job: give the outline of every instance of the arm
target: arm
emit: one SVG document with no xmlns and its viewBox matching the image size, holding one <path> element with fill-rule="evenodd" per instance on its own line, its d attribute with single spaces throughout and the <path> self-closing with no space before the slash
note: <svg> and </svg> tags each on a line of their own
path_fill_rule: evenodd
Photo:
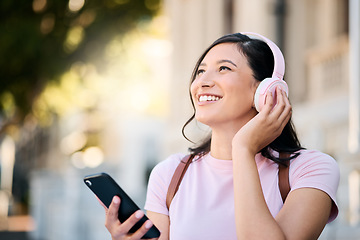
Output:
<svg viewBox="0 0 360 240">
<path fill-rule="evenodd" d="M 146 200 L 144 208 L 147 210 L 147 216 L 154 224 L 158 228 L 161 233 L 159 240 L 169 240 L 169 230 L 170 226 L 169 211 L 166 204 L 167 190 L 168 192 L 170 182 L 174 172 L 179 163 L 179 161 L 184 155 L 171 155 L 170 157 L 155 166 L 151 173 L 149 178 L 148 185 Z"/>
<path fill-rule="evenodd" d="M 170 223 L 169 216 L 162 214 L 150 211 L 147 211 L 147 215 L 150 220 L 154 223 L 156 227 L 160 230 L 161 234 L 159 240 L 168 240 L 169 238 L 169 229 Z"/>
<path fill-rule="evenodd" d="M 283 207 L 276 218 L 274 219 L 269 211 L 263 195 L 260 181 L 256 164 L 254 160 L 256 154 L 264 147 L 274 140 L 280 133 L 290 118 L 291 112 L 291 107 L 285 94 L 277 88 L 277 103 L 272 110 L 273 98 L 271 95 L 267 95 L 266 103 L 263 110 L 238 131 L 233 140 L 233 148 L 232 153 L 233 157 L 235 212 L 237 234 L 239 239 L 284 239 L 315 239 L 320 234 L 328 219 L 331 207 L 331 199 L 327 194 L 319 190 L 313 189 L 299 189 L 290 193 Z"/>
<path fill-rule="evenodd" d="M 317 239 L 325 226 L 329 217 L 332 205 L 332 201 L 326 193 L 320 190 L 311 188 L 303 188 L 292 191 L 289 195 L 283 207 L 275 219 L 284 233 L 287 239 Z"/>
<path fill-rule="evenodd" d="M 234 193 L 236 228 L 238 239 L 278 239 L 276 240 L 286 239 L 282 230 L 269 211 L 262 192 L 261 186 L 254 155 L 245 150 L 237 150 L 236 153 L 233 149 Z"/>
</svg>

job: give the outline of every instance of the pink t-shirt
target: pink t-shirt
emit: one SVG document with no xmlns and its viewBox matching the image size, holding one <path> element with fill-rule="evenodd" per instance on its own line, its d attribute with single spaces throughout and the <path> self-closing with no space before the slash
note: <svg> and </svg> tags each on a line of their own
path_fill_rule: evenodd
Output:
<svg viewBox="0 0 360 240">
<path fill-rule="evenodd" d="M 166 197 L 169 184 L 176 168 L 184 155 L 176 154 L 161 162 L 153 169 L 149 181 L 145 209 L 170 216 L 170 240 L 226 239 L 237 239 L 235 225 L 232 161 L 215 159 L 210 153 L 199 159 L 195 159 L 190 165 L 172 202 L 168 211 L 166 205 Z M 331 157 L 318 151 L 302 150 L 300 155 L 290 163 L 289 176 L 291 191 L 300 188 L 317 188 L 327 193 L 334 202 L 329 222 L 335 219 L 338 213 L 335 197 L 339 182 L 339 170 L 336 161 Z M 255 159 L 258 169 L 264 196 L 271 214 L 275 217 L 283 205 L 278 185 L 278 165 L 260 154 L 257 154 Z"/>
</svg>

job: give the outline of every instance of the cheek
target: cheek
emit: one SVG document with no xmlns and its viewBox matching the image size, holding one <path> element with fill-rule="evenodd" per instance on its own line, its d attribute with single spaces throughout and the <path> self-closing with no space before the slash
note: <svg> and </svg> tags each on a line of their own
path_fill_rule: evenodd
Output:
<svg viewBox="0 0 360 240">
<path fill-rule="evenodd" d="M 231 101 L 233 105 L 237 105 L 241 108 L 249 108 L 253 107 L 254 103 L 254 98 L 256 87 L 253 87 L 256 85 L 245 84 L 247 85 L 235 86 L 229 86 L 228 89 L 229 93 L 231 93 Z"/>
<path fill-rule="evenodd" d="M 195 99 L 193 98 L 198 88 L 196 82 L 197 81 L 193 81 L 190 86 L 190 91 L 192 99 Z"/>
</svg>

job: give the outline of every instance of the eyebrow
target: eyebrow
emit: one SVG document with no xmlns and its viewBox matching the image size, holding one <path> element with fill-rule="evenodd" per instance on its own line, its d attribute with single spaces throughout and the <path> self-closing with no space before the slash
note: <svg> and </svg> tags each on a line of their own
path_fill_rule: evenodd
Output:
<svg viewBox="0 0 360 240">
<path fill-rule="evenodd" d="M 233 62 L 231 60 L 223 59 L 224 60 L 220 60 L 217 62 L 218 64 L 226 62 L 231 64 L 235 66 L 236 67 L 238 66 Z"/>
<path fill-rule="evenodd" d="M 225 59 L 217 61 L 217 64 L 220 64 L 226 62 L 231 64 L 236 67 L 238 66 L 233 62 L 230 60 Z M 198 66 L 206 66 L 206 63 L 202 63 Z"/>
</svg>

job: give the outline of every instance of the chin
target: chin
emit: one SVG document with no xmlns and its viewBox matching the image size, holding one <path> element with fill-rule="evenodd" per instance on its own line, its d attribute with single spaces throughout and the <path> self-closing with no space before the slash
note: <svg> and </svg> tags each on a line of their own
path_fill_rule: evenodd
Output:
<svg viewBox="0 0 360 240">
<path fill-rule="evenodd" d="M 209 124 L 211 118 L 209 116 L 205 116 L 196 114 L 195 117 L 195 119 L 196 121 L 206 125 L 208 125 L 208 122 Z"/>
<path fill-rule="evenodd" d="M 222 120 L 219 119 L 219 115 L 211 116 L 210 116 L 207 114 L 206 116 L 196 115 L 195 116 L 196 121 L 209 127 L 213 126 L 215 124 L 220 121 Z"/>
</svg>

